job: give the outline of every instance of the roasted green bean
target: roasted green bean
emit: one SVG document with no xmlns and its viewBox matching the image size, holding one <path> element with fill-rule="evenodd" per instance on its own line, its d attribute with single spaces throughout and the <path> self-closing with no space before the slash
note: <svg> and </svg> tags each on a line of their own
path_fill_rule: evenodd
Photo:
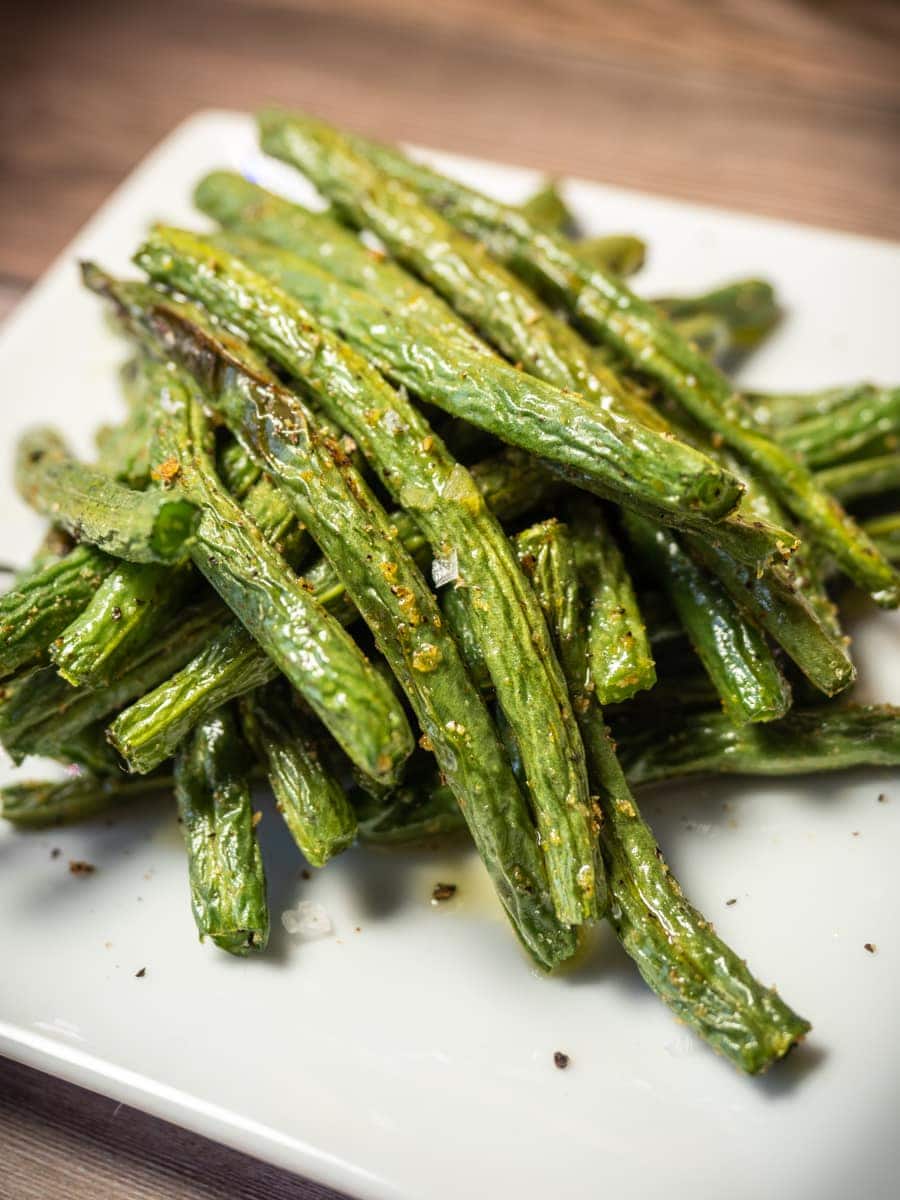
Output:
<svg viewBox="0 0 900 1200">
<path fill-rule="evenodd" d="M 265 949 L 269 934 L 269 918 L 264 869 L 257 840 L 248 775 L 248 754 L 232 714 L 226 709 L 203 720 L 182 748 L 175 761 L 175 793 L 188 859 L 192 909 L 201 941 L 208 937 L 220 948 L 237 956 Z"/>
</svg>

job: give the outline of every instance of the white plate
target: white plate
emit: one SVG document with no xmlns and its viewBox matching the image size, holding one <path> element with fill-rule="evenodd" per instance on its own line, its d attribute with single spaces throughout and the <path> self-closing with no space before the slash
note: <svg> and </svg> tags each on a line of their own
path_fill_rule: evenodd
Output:
<svg viewBox="0 0 900 1200">
<path fill-rule="evenodd" d="M 4 950 L 0 989 L 0 1050 L 363 1198 L 411 1200 L 514 1196 L 519 1200 L 710 1196 L 815 1198 L 895 1195 L 900 1156 L 894 1125 L 900 1075 L 900 940 L 897 936 L 900 789 L 888 774 L 871 773 L 791 782 L 696 783 L 648 796 L 644 807 L 688 892 L 755 969 L 816 1025 L 808 1044 L 763 1080 L 744 1079 L 677 1024 L 647 990 L 607 932 L 580 971 L 559 979 L 540 979 L 523 959 L 468 853 L 434 849 L 412 854 L 353 851 L 308 882 L 271 809 L 261 823 L 274 915 L 273 945 L 259 961 L 238 961 L 197 943 L 188 905 L 183 853 L 172 810 L 146 804 L 135 815 L 37 834 L 0 830 L 0 897 Z M 746 378 L 755 385 L 807 386 L 866 376 L 900 379 L 897 328 L 899 247 L 572 181 L 567 193 L 589 230 L 631 230 L 648 238 L 653 252 L 641 288 L 692 290 L 750 272 L 773 277 L 791 312 L 783 328 L 754 359 Z M 0 342 L 0 442 L 6 448 L 30 421 L 58 422 L 86 452 L 95 426 L 118 413 L 115 370 L 123 351 L 104 323 L 98 301 L 79 290 L 75 261 L 86 254 L 121 270 L 150 220 L 192 221 L 190 189 L 204 171 L 224 164 L 302 196 L 306 190 L 290 172 L 258 155 L 247 118 L 210 112 L 181 125 L 110 200 L 9 321 Z M 896 618 L 866 612 L 856 646 L 866 697 L 898 701 Z M 25 562 L 43 527 L 17 500 L 4 465 L 2 557 Z M 435 161 L 503 197 L 518 198 L 536 181 L 533 172 L 434 155 Z M 330 912 L 336 936 L 314 943 L 293 942 L 280 927 L 279 913 L 302 896 L 316 899 Z M 437 910 L 428 903 L 432 885 L 445 879 L 459 884 L 459 899 Z M 69 874 L 69 858 L 97 864 L 92 877 Z M 557 1049 L 572 1055 L 568 1071 L 553 1068 Z"/>
</svg>

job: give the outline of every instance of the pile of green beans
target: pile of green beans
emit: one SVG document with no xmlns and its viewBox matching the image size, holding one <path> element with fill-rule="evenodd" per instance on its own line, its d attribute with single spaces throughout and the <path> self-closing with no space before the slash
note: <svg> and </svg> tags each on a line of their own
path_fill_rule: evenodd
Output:
<svg viewBox="0 0 900 1200">
<path fill-rule="evenodd" d="M 523 950 L 546 972 L 573 958 L 587 926 L 605 918 L 651 989 L 698 1035 L 746 1073 L 763 1072 L 805 1037 L 811 1025 L 754 976 L 683 895 L 641 813 L 633 789 L 695 773 L 784 774 L 900 764 L 900 711 L 842 702 L 856 675 L 836 603 L 851 582 L 888 607 L 900 600 L 900 389 L 866 384 L 802 393 L 739 395 L 724 372 L 761 342 L 781 318 L 773 286 L 753 277 L 690 296 L 639 297 L 622 282 L 642 265 L 647 247 L 628 233 L 582 238 L 560 188 L 548 182 L 518 207 L 498 203 L 386 147 L 300 114 L 266 110 L 259 117 L 262 148 L 303 171 L 331 206 L 314 213 L 228 171 L 200 180 L 194 202 L 220 228 L 208 236 L 166 226 L 151 229 L 133 257 L 144 277 L 123 281 L 86 262 L 83 281 L 110 309 L 131 353 L 121 377 L 124 420 L 97 432 L 95 462 L 80 463 L 53 429 L 29 430 L 17 447 L 16 480 L 21 496 L 51 522 L 47 539 L 0 600 L 0 742 L 15 762 L 41 754 L 71 766 L 65 782 L 22 782 L 0 789 L 1 815 L 21 829 L 89 818 L 153 795 L 170 802 L 183 830 L 191 908 L 200 938 L 241 957 L 265 950 L 271 924 L 251 789 L 266 781 L 297 851 L 315 869 L 356 845 L 400 845 L 468 830 Z"/>
</svg>

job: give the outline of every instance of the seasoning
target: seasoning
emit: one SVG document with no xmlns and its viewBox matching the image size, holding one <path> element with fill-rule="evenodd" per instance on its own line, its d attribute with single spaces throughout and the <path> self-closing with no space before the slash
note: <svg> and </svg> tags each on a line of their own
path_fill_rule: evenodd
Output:
<svg viewBox="0 0 900 1200">
<path fill-rule="evenodd" d="M 167 487 L 170 487 L 180 473 L 180 465 L 175 457 L 170 457 L 157 466 L 151 469 L 151 478 Z"/>
<path fill-rule="evenodd" d="M 51 850 L 50 855 L 51 859 L 56 859 L 60 857 L 61 853 L 61 848 L 56 847 Z"/>
<path fill-rule="evenodd" d="M 438 647 L 431 643 L 425 643 L 415 651 L 412 657 L 412 666 L 414 670 L 424 673 L 429 673 L 438 667 L 442 659 L 442 653 Z"/>
<path fill-rule="evenodd" d="M 135 974 L 135 978 L 141 978 L 145 977 L 146 973 L 146 967 L 141 967 Z"/>
<path fill-rule="evenodd" d="M 85 875 L 93 873 L 96 869 L 94 865 L 83 861 L 75 860 L 70 860 L 69 865 L 69 871 L 74 875 Z"/>
<path fill-rule="evenodd" d="M 560 1051 L 556 1051 L 553 1056 L 554 1064 L 558 1069 L 562 1070 L 568 1067 L 570 1060 L 569 1055 Z"/>
<path fill-rule="evenodd" d="M 864 944 L 864 949 L 871 954 L 876 954 L 877 947 L 874 943 L 868 942 Z"/>
<path fill-rule="evenodd" d="M 309 901 L 300 901 L 294 909 L 285 910 L 281 915 L 282 925 L 289 934 L 298 935 L 305 940 L 313 940 L 330 935 L 333 931 L 333 925 L 329 915 L 322 905 Z"/>
<path fill-rule="evenodd" d="M 879 794 L 877 799 L 879 803 L 884 803 L 888 800 L 886 794 L 883 793 Z"/>
<path fill-rule="evenodd" d="M 449 883 L 437 883 L 434 888 L 432 894 L 432 903 L 437 904 L 451 899 L 455 894 L 457 890 L 457 885 Z"/>
<path fill-rule="evenodd" d="M 726 906 L 734 906 L 737 902 L 737 898 L 731 898 L 726 901 Z"/>
</svg>

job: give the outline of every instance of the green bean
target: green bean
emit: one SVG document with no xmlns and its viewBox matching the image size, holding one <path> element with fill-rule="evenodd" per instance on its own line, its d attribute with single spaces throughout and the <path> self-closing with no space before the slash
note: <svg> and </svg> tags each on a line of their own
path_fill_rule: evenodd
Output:
<svg viewBox="0 0 900 1200">
<path fill-rule="evenodd" d="M 118 563 L 97 588 L 86 607 L 52 642 L 49 649 L 50 657 L 61 677 L 74 686 L 101 687 L 113 679 L 132 655 L 145 646 L 182 607 L 191 590 L 193 575 L 187 563 L 173 567 L 156 563 L 123 563 Z"/>
<path fill-rule="evenodd" d="M 895 767 L 900 765 L 900 709 L 887 705 L 850 706 L 794 709 L 776 723 L 735 725 L 722 712 L 667 713 L 661 722 L 656 715 L 649 724 L 645 715 L 637 717 L 627 710 L 612 723 L 617 753 L 630 786 L 638 787 L 701 774 L 779 777 L 871 767 Z M 433 770 L 430 777 L 401 785 L 379 806 L 370 804 L 360 831 L 365 840 L 401 843 L 464 829 L 464 822 L 450 791 L 441 786 Z"/>
<path fill-rule="evenodd" d="M 699 539 L 690 539 L 690 554 L 709 570 L 725 588 L 739 610 L 745 613 L 783 648 L 813 685 L 827 695 L 833 695 L 851 686 L 857 674 L 848 653 L 847 640 L 823 620 L 800 590 L 797 580 L 784 567 L 772 567 L 762 575 L 746 570 L 716 547 Z"/>
<path fill-rule="evenodd" d="M 572 954 L 577 946 L 576 933 L 558 922 L 552 909 L 544 866 L 528 811 L 500 747 L 495 728 L 458 655 L 457 646 L 443 624 L 433 596 L 399 539 L 398 530 L 334 444 L 320 437 L 299 397 L 242 365 L 242 347 L 222 329 L 196 324 L 184 305 L 119 286 L 92 267 L 85 274 L 90 285 L 114 299 L 131 320 L 144 326 L 180 361 L 196 373 L 212 409 L 220 414 L 260 464 L 292 496 L 296 511 L 335 568 L 342 583 L 374 633 L 378 645 L 407 694 L 448 781 L 465 810 L 472 836 L 519 937 L 537 962 L 547 970 Z"/>
<path fill-rule="evenodd" d="M 763 636 L 756 627 L 745 619 L 717 580 L 698 567 L 671 532 L 628 513 L 625 517 L 625 526 L 633 548 L 668 596 L 730 719 L 737 723 L 776 720 L 790 708 L 791 692 Z"/>
<path fill-rule="evenodd" d="M 553 497 L 560 488 L 559 479 L 550 473 L 540 461 L 513 447 L 507 447 L 474 464 L 469 470 L 488 507 L 501 522 L 514 520 Z"/>
<path fill-rule="evenodd" d="M 499 706 L 495 704 L 493 708 L 494 715 L 501 741 L 509 759 L 514 775 L 523 787 L 527 784 L 520 748 L 515 732 Z"/>
<path fill-rule="evenodd" d="M 614 727 L 617 749 L 630 783 L 637 785 L 702 773 L 777 776 L 841 770 L 863 766 L 900 766 L 900 709 L 884 705 L 795 709 L 779 721 L 763 726 L 733 726 L 721 713 L 711 712 L 672 717 L 650 729 L 624 719 Z"/>
<path fill-rule="evenodd" d="M 356 836 L 357 822 L 343 787 L 323 762 L 307 725 L 297 710 L 276 686 L 270 685 L 247 696 L 241 704 L 242 723 L 247 738 L 266 767 L 268 778 L 280 812 L 298 847 L 311 865 L 319 867 L 351 845 Z"/>
<path fill-rule="evenodd" d="M 426 282 L 509 359 L 561 388 L 586 389 L 591 377 L 587 348 L 582 346 L 576 334 L 532 297 L 507 272 L 491 263 L 485 254 L 417 200 L 410 190 L 385 181 L 337 131 L 307 117 L 266 111 L 258 115 L 262 149 L 302 170 L 332 203 L 341 216 L 356 227 L 375 231 L 396 259 Z"/>
<path fill-rule="evenodd" d="M 768 579 L 771 597 L 775 600 L 780 592 L 780 576 L 789 578 L 812 612 L 816 628 L 807 631 L 812 644 L 818 644 L 819 626 L 823 627 L 829 637 L 847 644 L 844 638 L 837 609 L 829 597 L 823 568 L 825 561 L 815 540 L 804 536 L 789 558 L 785 562 L 767 564 L 757 574 L 758 579 Z M 785 515 L 780 502 L 767 482 L 752 472 L 743 472 L 747 484 L 746 505 L 748 512 L 776 525 L 785 523 Z M 804 642 L 795 638 L 792 643 L 793 651 L 802 653 Z M 685 539 L 689 549 L 698 545 L 696 540 L 689 533 Z M 767 628 L 777 642 L 777 623 Z M 732 455 L 723 453 L 727 463 L 732 462 Z M 751 608 L 746 609 L 751 619 L 756 619 Z"/>
<path fill-rule="evenodd" d="M 217 711 L 223 704 L 269 682 L 278 675 L 278 668 L 258 646 L 240 622 L 230 621 L 227 610 L 220 606 L 217 615 L 208 623 L 205 640 L 193 657 L 175 673 L 141 696 L 113 721 L 108 732 L 109 739 L 132 771 L 143 773 L 151 771 L 172 755 L 199 721 Z"/>
<path fill-rule="evenodd" d="M 894 562 L 900 562 L 900 513 L 891 513 L 867 520 L 864 524 L 867 533 L 880 548 L 883 554 Z"/>
<path fill-rule="evenodd" d="M 242 500 L 241 506 L 246 514 L 267 541 L 271 544 L 295 572 L 313 548 L 313 543 L 302 523 L 297 521 L 296 516 L 277 486 L 268 478 L 260 478 Z"/>
<path fill-rule="evenodd" d="M 290 298 L 347 341 L 395 384 L 505 440 L 557 463 L 565 472 L 578 471 L 580 481 L 599 494 L 620 500 L 623 504 L 641 504 L 666 518 L 708 526 L 737 502 L 737 493 L 727 481 L 731 479 L 706 457 L 670 438 L 608 412 L 597 403 L 566 394 L 497 360 L 435 338 L 425 327 L 284 251 L 230 236 L 195 243 L 194 253 L 234 271 L 233 251 L 255 271 L 275 282 L 267 287 L 268 303 L 290 308 Z M 156 277 L 179 286 L 158 245 L 154 251 Z M 165 245 L 179 236 L 172 230 L 155 235 Z M 270 335 L 266 350 L 278 357 Z M 258 279 L 243 278 L 261 290 Z"/>
<path fill-rule="evenodd" d="M 582 502 L 570 508 L 569 525 L 579 573 L 589 583 L 591 599 L 588 620 L 589 662 L 598 701 L 601 705 L 626 701 L 638 692 L 652 688 L 656 682 L 656 670 L 647 631 L 621 551 L 612 536 L 599 506 Z"/>
<path fill-rule="evenodd" d="M 431 334 L 498 362 L 496 356 L 434 292 L 392 262 L 370 251 L 359 239 L 321 213 L 311 213 L 228 172 L 217 172 L 200 182 L 195 198 L 201 208 L 235 233 L 260 238 L 297 255 L 391 309 L 393 314 L 409 317 L 428 325 Z M 623 410 L 629 417 L 667 434 L 672 427 L 646 403 L 641 403 L 633 387 L 625 391 L 598 358 L 595 348 L 589 347 L 566 331 L 567 343 L 576 376 L 587 379 L 591 395 L 599 391 L 608 400 L 616 398 L 616 412 Z M 747 522 L 739 515 L 730 515 L 715 524 L 714 533 L 740 561 L 755 564 L 797 541 L 787 530 L 768 527 L 763 521 Z M 474 386 L 463 395 L 462 412 L 467 420 L 480 405 L 481 391 Z M 554 385 L 556 380 L 554 363 L 537 363 L 535 368 L 547 367 L 539 376 Z M 694 524 L 694 513 L 678 514 L 669 511 L 666 519 Z M 370 325 L 382 325 L 385 313 L 372 311 Z M 489 407 L 486 417 L 495 429 L 496 416 Z M 577 482 L 591 490 L 590 477 L 581 477 Z M 540 414 L 526 414 L 530 420 L 539 419 Z M 369 336 L 365 326 L 359 336 Z M 711 534 L 714 528 L 707 522 L 707 531 Z M 617 398 L 610 389 L 621 393 Z"/>
<path fill-rule="evenodd" d="M 750 973 L 745 964 L 713 931 L 711 925 L 691 906 L 666 865 L 649 827 L 642 819 L 621 768 L 585 671 L 587 655 L 574 554 L 563 529 L 555 522 L 547 522 L 522 533 L 518 540 L 520 555 L 529 559 L 535 586 L 556 637 L 588 755 L 592 784 L 602 811 L 600 838 L 611 888 L 610 921 L 626 952 L 632 957 L 645 981 L 677 1016 L 739 1068 L 753 1074 L 766 1070 L 809 1031 L 809 1023 L 795 1014 L 773 990 L 764 988 Z"/>
<path fill-rule="evenodd" d="M 401 784 L 383 796 L 375 797 L 360 788 L 355 789 L 349 794 L 359 822 L 359 835 L 362 842 L 388 845 L 410 843 L 466 829 L 465 820 L 451 789 L 440 782 L 432 756 L 420 750 L 411 758 L 407 772 Z"/>
<path fill-rule="evenodd" d="M 238 441 L 229 437 L 216 453 L 215 472 L 234 499 L 240 503 L 249 518 L 294 569 L 298 568 L 313 546 L 303 524 L 298 522 L 291 506 L 274 483 L 263 474 Z"/>
<path fill-rule="evenodd" d="M 220 610 L 210 617 L 210 643 L 181 671 L 127 709 L 113 725 L 111 735 L 132 770 L 148 771 L 169 757 L 199 718 L 275 677 L 277 670 L 239 624 L 226 625 Z M 473 467 L 472 474 L 488 505 L 503 520 L 520 516 L 557 486 L 528 456 L 509 449 Z M 327 559 L 319 559 L 304 572 L 305 584 L 337 620 L 349 625 L 360 614 L 345 592 L 341 579 Z M 392 525 L 397 531 L 397 539 L 414 558 L 422 560 L 428 547 L 419 528 L 409 515 L 400 511 L 391 514 Z"/>
<path fill-rule="evenodd" d="M 227 709 L 205 719 L 177 755 L 175 766 L 175 792 L 188 858 L 192 910 L 201 941 L 208 937 L 222 950 L 241 956 L 265 949 L 270 931 L 264 868 L 256 837 L 248 775 L 248 754 L 234 719 Z"/>
<path fill-rule="evenodd" d="M 753 573 L 758 581 L 757 596 L 764 591 L 774 612 L 763 628 L 797 660 L 802 670 L 816 677 L 823 667 L 819 659 L 822 639 L 826 640 L 825 652 L 829 659 L 835 657 L 835 645 L 845 646 L 836 609 L 828 595 L 821 566 L 823 560 L 815 543 L 804 540 L 792 548 L 785 562 L 771 561 L 763 564 Z M 731 595 L 738 608 L 753 622 L 760 624 L 752 598 L 748 601 L 735 586 L 733 557 L 724 545 L 712 543 L 717 553 L 708 552 L 706 544 L 712 539 L 701 539 L 686 531 L 683 542 L 688 551 L 701 558 L 707 570 L 722 576 L 720 582 Z M 765 479 L 744 467 L 741 475 L 747 488 L 741 506 L 748 523 L 759 520 L 775 527 L 784 524 L 785 515 L 779 500 Z M 736 470 L 735 457 L 727 447 L 715 445 L 703 432 L 677 421 L 676 426 L 687 440 L 694 438 L 728 469 Z M 846 665 L 846 650 L 838 649 L 836 659 L 839 664 L 838 678 L 832 678 L 828 686 L 841 688 L 840 675 Z M 794 593 L 800 594 L 801 604 L 795 602 Z M 790 589 L 785 592 L 784 581 L 790 581 Z"/>
<path fill-rule="evenodd" d="M 736 504 L 741 489 L 706 459 L 693 460 L 682 445 L 637 426 L 633 418 L 620 411 L 619 383 L 608 372 L 602 377 L 593 367 L 589 351 L 571 329 L 551 313 L 502 268 L 404 188 L 384 181 L 346 142 L 320 124 L 298 119 L 269 118 L 262 114 L 263 147 L 301 168 L 356 225 L 373 227 L 398 259 L 424 278 L 506 355 L 537 377 L 559 388 L 584 391 L 584 402 L 597 421 L 608 424 L 617 448 L 607 447 L 605 454 L 616 453 L 621 467 L 637 470 L 636 455 L 650 467 L 653 459 L 660 481 L 669 468 L 689 497 L 687 504 L 714 520 L 727 514 Z M 377 323 L 374 332 L 378 346 L 366 346 L 366 353 L 388 355 L 393 339 L 377 337 Z M 466 415 L 475 419 L 471 398 Z M 440 363 L 431 363 L 429 374 L 439 370 Z"/>
<path fill-rule="evenodd" d="M 13 760 L 19 762 L 26 754 L 42 754 L 55 757 L 87 726 L 115 711 L 157 685 L 194 656 L 208 637 L 208 610 L 203 604 L 178 614 L 153 643 L 136 656 L 108 686 L 94 690 L 70 687 L 51 667 L 40 667 L 3 684 L 5 697 L 0 704 L 0 739 Z"/>
<path fill-rule="evenodd" d="M 172 754 L 176 747 L 199 718 L 275 677 L 276 669 L 238 623 L 221 628 L 223 620 L 220 612 L 210 622 L 210 643 L 180 672 L 141 699 L 114 723 L 112 734 L 122 754 L 134 770 L 150 770 Z M 556 487 L 556 481 L 538 468 L 534 460 L 512 449 L 474 466 L 472 474 L 487 503 L 502 520 L 520 516 Z M 340 622 L 350 624 L 360 613 L 346 595 L 342 581 L 327 559 L 319 559 L 305 571 L 305 584 Z M 418 560 L 428 548 L 423 535 L 408 513 L 396 512 L 390 516 L 399 541 Z"/>
<path fill-rule="evenodd" d="M 708 313 L 700 313 L 695 316 L 673 320 L 673 324 L 681 336 L 707 357 L 715 361 L 726 360 L 732 348 L 730 332 L 726 322 L 716 314 Z M 619 370 L 627 371 L 627 364 L 620 363 Z"/>
<path fill-rule="evenodd" d="M 38 429 L 22 436 L 17 450 L 16 483 L 21 496 L 36 510 L 47 515 L 78 539 L 84 540 L 115 556 L 137 562 L 171 562 L 183 558 L 196 520 L 195 508 L 184 500 L 153 491 L 137 492 L 113 481 L 104 473 L 82 465 L 72 458 L 60 437 L 50 429 Z"/>
<path fill-rule="evenodd" d="M 365 291 L 373 298 L 393 308 L 400 308 L 448 339 L 490 356 L 492 352 L 440 296 L 382 253 L 368 248 L 356 235 L 328 214 L 308 210 L 268 191 L 232 172 L 218 171 L 206 176 L 195 189 L 194 200 L 199 208 L 233 233 L 270 243 L 313 263 L 345 283 Z"/>
<path fill-rule="evenodd" d="M 854 399 L 824 415 L 812 417 L 781 430 L 778 435 L 779 441 L 794 452 L 815 469 L 833 466 L 861 454 L 870 454 L 882 446 L 886 439 L 896 439 L 900 433 L 900 388 L 867 390 Z"/>
<path fill-rule="evenodd" d="M 710 312 L 702 312 L 671 321 L 675 329 L 702 354 L 714 360 L 727 361 L 733 352 L 731 333 L 727 321 L 720 315 Z M 592 345 L 591 350 L 592 356 L 598 367 L 617 375 L 633 398 L 642 397 L 648 402 L 654 398 L 653 389 L 642 379 L 631 373 L 631 368 L 627 359 L 609 345 Z M 639 399 L 633 414 L 637 418 L 644 417 L 644 422 L 654 427 Z M 658 410 L 654 410 L 661 416 L 659 427 L 663 428 L 666 422 Z"/>
<path fill-rule="evenodd" d="M 727 338 L 726 351 L 739 353 L 755 348 L 780 320 L 781 312 L 772 285 L 765 280 L 749 279 L 735 282 L 697 296 L 656 298 L 653 302 L 668 318 L 681 328 L 682 336 L 686 336 L 684 322 L 698 318 L 715 318 L 723 324 Z"/>
<path fill-rule="evenodd" d="M 891 453 L 841 464 L 819 471 L 817 476 L 821 485 L 845 503 L 852 503 L 861 499 L 900 489 L 900 453 Z"/>
<path fill-rule="evenodd" d="M 704 710 L 721 702 L 720 698 L 709 677 L 702 669 L 698 672 L 694 670 L 694 663 L 689 663 L 687 673 L 661 678 L 655 687 L 650 691 L 639 695 L 622 705 L 612 705 L 606 710 L 612 721 L 623 715 L 633 714 L 652 722 L 658 713 Z"/>
<path fill-rule="evenodd" d="M 493 692 L 493 684 L 490 669 L 485 657 L 479 633 L 473 622 L 473 610 L 465 593 L 466 589 L 460 589 L 450 586 L 444 588 L 440 596 L 441 610 L 454 634 L 461 656 L 474 683 L 483 693 Z"/>
<path fill-rule="evenodd" d="M 624 278 L 632 275 L 639 271 L 645 263 L 647 248 L 642 240 L 632 235 L 605 235 L 601 236 L 579 238 L 577 242 L 580 254 L 584 259 L 595 263 L 600 267 Z"/>
<path fill-rule="evenodd" d="M 766 479 L 785 505 L 832 554 L 842 570 L 883 605 L 894 608 L 900 601 L 900 581 L 893 567 L 833 498 L 820 489 L 810 471 L 792 453 L 773 441 L 753 418 L 751 405 L 736 393 L 729 380 L 685 341 L 648 301 L 637 298 L 617 277 L 578 257 L 578 246 L 564 238 L 532 227 L 519 210 L 495 201 L 404 157 L 397 151 L 354 137 L 351 143 L 399 185 L 413 186 L 458 229 L 481 240 L 492 253 L 531 283 L 552 303 L 562 305 L 589 338 L 612 346 L 642 376 L 653 378 L 701 424 L 722 440 Z M 265 113 L 260 116 L 264 149 L 284 149 L 284 140 L 299 159 L 294 130 L 307 128 L 303 120 Z"/>
<path fill-rule="evenodd" d="M 118 665 L 154 637 L 197 585 L 198 577 L 189 564 L 181 564 L 173 571 L 160 564 L 123 563 L 119 563 L 98 588 L 84 612 L 64 630 L 51 646 L 50 654 L 64 678 L 79 686 L 101 686 L 117 673 Z M 229 490 L 240 494 L 246 515 L 293 568 L 297 566 L 309 548 L 309 540 L 303 528 L 297 524 L 293 511 L 271 482 L 263 478 L 234 440 L 220 457 L 230 477 Z M 140 383 L 145 437 L 149 442 L 152 432 L 152 409 L 160 381 L 159 368 L 143 356 L 131 365 L 135 387 Z"/>
<path fill-rule="evenodd" d="M 30 723 L 36 723 L 55 710 L 60 697 L 64 698 L 75 692 L 57 674 L 52 666 L 40 665 L 25 667 L 6 679 L 0 687 L 0 741 L 15 736 Z M 44 695 L 48 697 L 46 704 L 42 703 Z"/>
<path fill-rule="evenodd" d="M 46 647 L 87 605 L 104 578 L 114 567 L 116 561 L 92 546 L 78 545 L 62 558 L 54 558 L 19 579 L 13 590 L 0 597 L 0 679 L 24 666 L 46 660 Z"/>
<path fill-rule="evenodd" d="M 97 776 L 121 775 L 121 760 L 106 738 L 106 720 L 102 717 L 96 721 L 83 726 L 55 747 L 53 757 L 66 765 L 76 765 Z"/>
<path fill-rule="evenodd" d="M 801 669 L 817 678 L 821 669 L 822 638 L 826 639 L 825 653 L 830 659 L 835 657 L 835 643 L 844 644 L 836 608 L 829 598 L 822 569 L 823 559 L 814 543 L 804 540 L 784 547 L 783 561 L 769 560 L 762 563 L 754 573 L 775 611 L 785 608 L 776 621 L 773 614 L 764 628 L 777 641 L 786 638 L 784 647 L 791 656 L 798 656 Z M 786 518 L 780 502 L 765 479 L 739 462 L 728 448 L 717 444 L 686 417 L 674 418 L 674 427 L 684 439 L 698 445 L 728 469 L 741 476 L 746 488 L 741 504 L 741 514 L 748 527 L 759 521 L 771 529 L 785 525 Z M 724 572 L 721 582 L 737 605 L 752 622 L 760 623 L 752 599 L 745 603 L 742 594 L 735 588 L 732 559 L 739 558 L 722 539 L 699 538 L 689 531 L 684 531 L 685 548 L 703 557 L 704 543 L 711 542 L 719 553 L 705 555 L 704 565 L 713 575 Z M 829 686 L 838 689 L 845 686 L 840 677 L 846 665 L 846 651 L 838 650 L 836 657 L 839 675 L 830 677 Z M 800 593 L 801 603 L 795 601 L 795 593 Z M 790 580 L 790 589 L 785 590 L 785 580 Z"/>
<path fill-rule="evenodd" d="M 857 383 L 803 392 L 770 392 L 748 391 L 745 397 L 752 407 L 755 419 L 761 425 L 777 432 L 809 419 L 829 414 L 852 402 L 871 394 L 876 390 L 873 384 Z"/>
<path fill-rule="evenodd" d="M 242 501 L 254 485 L 262 476 L 261 470 L 236 439 L 229 436 L 221 441 L 217 448 L 216 469 L 218 475 L 235 500 Z"/>
<path fill-rule="evenodd" d="M 276 665 L 288 677 L 351 760 L 369 775 L 391 781 L 412 749 L 413 740 L 402 706 L 353 640 L 308 591 L 249 516 L 250 501 L 243 511 L 226 493 L 215 473 L 207 447 L 209 429 L 202 411 L 203 398 L 191 376 L 162 365 L 158 368 L 158 425 L 156 434 L 160 450 L 172 467 L 179 490 L 199 509 L 200 516 L 191 550 L 192 561 Z M 284 507 L 282 497 L 274 495 L 280 509 Z M 263 483 L 253 486 L 256 497 Z"/>
<path fill-rule="evenodd" d="M 368 363 L 319 330 L 315 353 L 309 352 L 309 315 L 225 252 L 207 254 L 201 240 L 174 232 L 157 234 L 151 250 L 139 253 L 138 260 L 154 274 L 203 300 L 218 317 L 241 329 L 313 393 L 332 420 L 340 422 L 361 448 L 384 485 L 423 528 L 436 556 L 453 557 L 470 621 L 505 715 L 515 729 L 525 765 L 533 811 L 547 864 L 557 915 L 571 925 L 597 917 L 603 899 L 602 879 L 595 874 L 595 843 L 589 815 L 587 780 L 576 724 L 543 617 L 497 521 L 492 517 L 468 471 L 454 461 L 426 421 L 402 393 L 394 392 Z M 218 264 L 213 277 L 208 272 L 209 262 Z"/>
<path fill-rule="evenodd" d="M 98 814 L 130 804 L 148 794 L 163 792 L 171 788 L 171 777 L 154 776 L 136 779 L 120 774 L 113 776 L 96 776 L 88 772 L 81 772 L 73 777 L 60 781 L 29 781 L 0 787 L 0 816 L 18 827 L 35 828 L 83 820 Z"/>
<path fill-rule="evenodd" d="M 366 819 L 360 819 L 360 840 L 367 843 L 395 845 L 421 841 L 466 829 L 465 819 L 449 787 L 439 785 L 431 792 L 423 793 L 412 787 L 402 786 L 392 794 L 388 803 L 376 810 Z"/>
<path fill-rule="evenodd" d="M 531 222 L 538 226 L 562 233 L 573 233 L 575 228 L 575 220 L 559 189 L 558 181 L 548 178 L 521 204 L 521 208 Z"/>
</svg>

